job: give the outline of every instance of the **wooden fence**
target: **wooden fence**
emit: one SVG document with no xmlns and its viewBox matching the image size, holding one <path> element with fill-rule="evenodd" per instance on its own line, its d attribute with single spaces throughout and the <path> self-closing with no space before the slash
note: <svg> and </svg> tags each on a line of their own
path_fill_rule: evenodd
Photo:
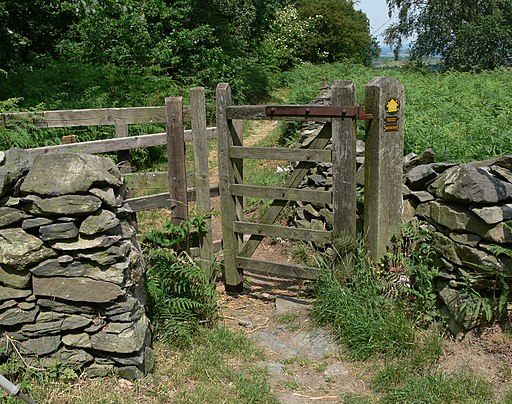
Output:
<svg viewBox="0 0 512 404">
<path fill-rule="evenodd" d="M 207 141 L 217 137 L 216 127 L 206 127 L 206 118 L 204 89 L 199 87 L 190 90 L 190 106 L 183 106 L 182 97 L 167 97 L 164 106 L 156 107 L 118 108 L 49 111 L 30 113 L 5 113 L 0 115 L 1 121 L 5 124 L 10 120 L 20 119 L 29 120 L 41 128 L 66 128 L 88 126 L 115 126 L 115 138 L 77 143 L 68 137 L 63 138 L 65 144 L 29 149 L 32 154 L 57 153 L 85 153 L 94 154 L 110 152 L 118 152 L 118 163 L 128 183 L 134 183 L 142 181 L 151 182 L 165 178 L 167 192 L 132 198 L 125 201 L 134 212 L 169 207 L 173 210 L 173 222 L 178 223 L 188 218 L 188 203 L 194 201 L 200 213 L 207 213 L 211 211 L 210 198 L 219 195 L 218 184 L 209 184 L 208 159 L 208 148 Z M 167 173 L 131 173 L 130 149 L 167 145 L 168 166 Z M 209 271 L 213 260 L 214 249 L 220 249 L 220 242 L 212 242 L 211 223 L 207 223 L 208 232 L 200 243 L 200 256 L 202 268 Z M 165 123 L 167 132 L 135 136 L 129 136 L 129 124 Z M 185 162 L 185 142 L 192 142 L 194 158 L 194 187 L 187 188 L 187 174 Z M 192 129 L 184 130 L 184 122 L 191 122 Z"/>
<path fill-rule="evenodd" d="M 217 112 L 218 148 L 222 224 L 224 243 L 224 259 L 227 289 L 237 293 L 243 289 L 243 270 L 314 279 L 318 274 L 318 269 L 314 268 L 263 261 L 251 257 L 264 237 L 276 237 L 312 241 L 316 243 L 329 243 L 336 239 L 344 239 L 345 244 L 355 243 L 356 232 L 356 118 L 368 119 L 365 164 L 365 230 L 371 256 L 377 260 L 383 255 L 393 233 L 401 221 L 402 201 L 403 117 L 403 88 L 394 78 L 376 78 L 366 86 L 366 107 L 356 106 L 355 85 L 352 81 L 338 81 L 333 84 L 332 106 L 314 106 L 310 105 L 292 106 L 233 106 L 229 84 L 220 84 L 217 88 Z M 257 120 L 262 119 L 315 121 L 326 122 L 306 149 L 243 147 L 243 133 L 237 124 L 238 120 Z M 333 205 L 333 231 L 295 228 L 273 225 L 279 214 L 289 201 L 299 201 Z M 243 159 L 272 159 L 298 162 L 283 187 L 263 187 L 244 184 Z M 333 182 L 332 191 L 296 189 L 309 170 L 315 166 L 317 162 L 332 162 Z M 274 199 L 259 223 L 253 223 L 245 220 L 243 211 L 244 197 L 253 197 Z M 331 150 L 323 150 L 329 141 L 333 142 Z M 249 235 L 248 241 L 243 235 Z"/>
</svg>

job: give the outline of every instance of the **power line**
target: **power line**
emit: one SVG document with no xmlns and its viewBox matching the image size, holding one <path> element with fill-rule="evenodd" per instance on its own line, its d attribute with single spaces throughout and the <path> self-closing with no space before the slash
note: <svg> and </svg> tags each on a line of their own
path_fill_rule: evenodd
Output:
<svg viewBox="0 0 512 404">
<path fill-rule="evenodd" d="M 397 16 L 398 12 L 397 12 L 394 14 L 385 22 L 379 27 L 371 33 L 371 36 L 375 35 L 377 33 L 385 26 L 394 18 Z"/>
</svg>

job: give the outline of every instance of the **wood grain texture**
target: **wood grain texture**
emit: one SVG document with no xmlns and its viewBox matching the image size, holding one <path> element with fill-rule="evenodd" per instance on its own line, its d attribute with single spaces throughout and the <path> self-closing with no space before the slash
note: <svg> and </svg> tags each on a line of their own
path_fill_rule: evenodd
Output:
<svg viewBox="0 0 512 404">
<path fill-rule="evenodd" d="M 256 223 L 235 221 L 234 226 L 235 231 L 248 234 L 255 234 L 267 237 L 278 237 L 284 239 L 288 239 L 310 241 L 320 244 L 324 244 L 331 241 L 331 232 L 329 231 L 316 230 L 297 228 L 280 226 L 267 224 Z"/>
<path fill-rule="evenodd" d="M 211 210 L 211 202 L 209 182 L 209 172 L 208 161 L 209 157 L 208 142 L 206 132 L 206 118 L 205 95 L 204 87 L 190 89 L 190 99 L 192 115 L 192 124 L 194 160 L 194 179 L 196 191 L 196 207 L 199 211 L 198 214 L 210 214 Z M 211 218 L 209 215 L 206 220 L 206 232 L 200 240 L 200 265 L 209 280 L 212 275 L 214 253 L 212 233 L 212 223 Z"/>
<path fill-rule="evenodd" d="M 333 172 L 333 237 L 342 237 L 347 238 L 351 241 L 355 241 L 356 233 L 356 123 L 354 118 L 332 118 Z M 332 88 L 332 102 L 333 106 L 347 106 L 356 105 L 356 99 L 355 84 L 351 81 L 335 81 Z"/>
<path fill-rule="evenodd" d="M 276 199 L 290 201 L 298 201 L 325 204 L 330 204 L 332 201 L 332 191 L 327 191 L 291 188 L 258 186 L 239 184 L 235 184 L 231 186 L 231 194 L 239 196 L 272 199 Z"/>
<path fill-rule="evenodd" d="M 369 252 L 372 258 L 378 261 L 382 258 L 391 239 L 401 223 L 402 207 L 402 187 L 404 136 L 404 87 L 399 81 L 391 77 L 378 77 L 371 80 L 366 87 L 366 111 L 372 113 L 374 117 L 367 126 L 366 131 L 365 164 L 365 195 L 364 222 Z M 385 118 L 390 115 L 398 119 L 398 131 L 384 131 Z M 399 102 L 400 106 L 398 113 L 388 114 L 385 107 L 392 98 Z"/>
<path fill-rule="evenodd" d="M 159 133 L 155 134 L 151 134 L 114 139 L 107 139 L 69 144 L 41 147 L 26 150 L 35 155 L 39 154 L 56 153 L 79 153 L 96 154 L 116 151 L 120 150 L 141 148 L 164 145 L 167 144 L 167 133 Z M 215 127 L 206 128 L 207 139 L 213 139 L 217 138 L 217 132 Z M 192 130 L 185 130 L 184 135 L 185 142 L 192 141 Z"/>
<path fill-rule="evenodd" d="M 227 113 L 227 109 L 232 103 L 231 90 L 229 84 L 225 83 L 221 83 L 217 86 L 216 93 L 216 114 L 218 141 L 218 154 L 219 184 L 221 204 L 222 227 L 222 231 L 224 243 L 224 261 L 226 290 L 240 293 L 243 289 L 243 280 L 242 273 L 238 269 L 236 258 L 238 254 L 238 239 L 233 227 L 233 222 L 237 219 L 235 198 L 230 194 L 230 184 L 235 183 L 235 176 L 234 169 L 229 157 L 229 147 L 233 146 L 232 129 L 232 123 L 228 118 Z"/>
<path fill-rule="evenodd" d="M 186 178 L 185 144 L 184 140 L 183 107 L 182 97 L 167 97 L 165 100 L 166 122 L 168 164 L 169 192 L 174 205 L 173 216 L 173 224 L 179 224 L 183 221 L 188 219 L 187 183 Z"/>
<path fill-rule="evenodd" d="M 163 123 L 166 123 L 165 111 L 165 107 L 156 106 L 154 107 L 107 108 L 95 109 L 67 110 L 60 110 L 36 112 L 2 113 L 0 116 L 0 122 L 6 123 L 13 120 L 20 119 L 32 121 L 36 126 L 44 128 L 56 128 L 86 126 L 114 125 L 119 124 Z M 184 120 L 190 120 L 190 108 L 185 107 L 183 112 Z"/>
<path fill-rule="evenodd" d="M 328 150 L 298 149 L 261 147 L 241 147 L 233 146 L 229 148 L 230 157 L 233 158 L 260 159 L 274 160 L 297 161 L 331 162 L 332 158 L 332 152 Z"/>
</svg>

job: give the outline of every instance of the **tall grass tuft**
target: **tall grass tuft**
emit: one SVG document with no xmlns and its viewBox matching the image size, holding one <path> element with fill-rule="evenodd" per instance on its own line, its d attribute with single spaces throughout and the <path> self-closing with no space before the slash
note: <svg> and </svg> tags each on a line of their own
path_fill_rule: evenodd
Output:
<svg viewBox="0 0 512 404">
<path fill-rule="evenodd" d="M 355 359 L 366 359 L 374 355 L 383 355 L 393 357 L 409 353 L 415 346 L 416 336 L 414 321 L 408 318 L 404 312 L 391 301 L 383 297 L 382 288 L 375 276 L 372 265 L 368 259 L 363 243 L 359 242 L 353 256 L 353 266 L 349 269 L 337 268 L 328 260 L 318 260 L 322 268 L 322 272 L 316 290 L 317 299 L 314 309 L 314 314 L 319 323 L 331 325 L 336 338 L 350 350 L 350 356 Z"/>
</svg>

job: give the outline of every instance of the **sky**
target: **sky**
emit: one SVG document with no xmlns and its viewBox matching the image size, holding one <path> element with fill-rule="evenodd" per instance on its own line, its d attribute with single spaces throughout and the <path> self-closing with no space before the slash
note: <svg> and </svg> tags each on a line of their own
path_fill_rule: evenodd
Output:
<svg viewBox="0 0 512 404">
<path fill-rule="evenodd" d="M 388 9 L 386 4 L 386 0 L 359 0 L 359 2 L 355 4 L 355 8 L 363 11 L 368 17 L 370 21 L 372 35 L 375 32 L 374 36 L 376 36 L 379 43 L 383 44 L 383 39 L 382 35 L 384 31 L 389 25 L 392 22 L 388 16 Z"/>
</svg>

